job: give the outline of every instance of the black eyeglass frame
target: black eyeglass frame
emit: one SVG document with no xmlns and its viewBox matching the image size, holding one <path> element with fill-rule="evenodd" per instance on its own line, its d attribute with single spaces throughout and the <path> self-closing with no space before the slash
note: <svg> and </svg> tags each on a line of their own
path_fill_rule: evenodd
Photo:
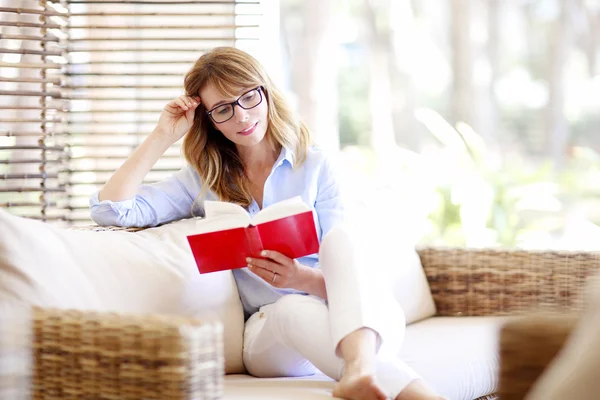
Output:
<svg viewBox="0 0 600 400">
<path fill-rule="evenodd" d="M 206 113 L 212 120 L 215 124 L 219 124 L 224 123 L 228 121 L 235 116 L 235 106 L 237 105 L 243 109 L 247 110 L 252 109 L 256 107 L 261 104 L 264 99 L 263 96 L 264 88 L 262 85 L 255 88 L 249 90 L 244 93 L 238 97 L 234 102 L 221 104 L 206 112 Z M 240 104 L 239 100 L 252 91 L 257 91 L 260 97 L 259 102 L 255 105 L 251 107 L 247 108 Z M 217 122 L 212 114 L 216 109 L 228 105 L 232 106 L 232 115 L 227 119 L 223 121 Z"/>
</svg>

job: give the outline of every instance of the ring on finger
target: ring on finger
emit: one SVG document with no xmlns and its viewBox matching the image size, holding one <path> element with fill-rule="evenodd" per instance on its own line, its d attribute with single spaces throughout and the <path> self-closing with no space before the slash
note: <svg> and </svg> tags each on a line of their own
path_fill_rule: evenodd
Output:
<svg viewBox="0 0 600 400">
<path fill-rule="evenodd" d="M 273 272 L 272 284 L 275 283 L 277 276 L 277 274 Z"/>
</svg>

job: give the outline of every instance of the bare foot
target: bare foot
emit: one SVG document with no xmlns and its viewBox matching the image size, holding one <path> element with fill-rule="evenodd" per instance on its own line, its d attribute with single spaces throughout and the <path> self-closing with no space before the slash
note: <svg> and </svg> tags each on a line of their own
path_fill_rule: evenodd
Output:
<svg viewBox="0 0 600 400">
<path fill-rule="evenodd" d="M 386 400 L 388 397 L 377 383 L 372 372 L 359 368 L 348 366 L 346 369 L 342 378 L 335 386 L 333 392 L 333 396 L 349 400 Z"/>
</svg>

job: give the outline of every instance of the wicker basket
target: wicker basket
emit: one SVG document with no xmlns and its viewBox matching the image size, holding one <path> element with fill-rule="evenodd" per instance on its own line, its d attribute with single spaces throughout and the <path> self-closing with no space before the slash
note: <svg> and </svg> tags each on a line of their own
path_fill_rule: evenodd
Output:
<svg viewBox="0 0 600 400">
<path fill-rule="evenodd" d="M 202 399 L 207 400 L 218 399 L 223 396 L 224 361 L 221 324 L 171 316 L 134 315 L 35 308 L 33 312 L 33 374 L 31 391 L 34 399 L 121 399 L 125 400 L 144 399 Z"/>
</svg>

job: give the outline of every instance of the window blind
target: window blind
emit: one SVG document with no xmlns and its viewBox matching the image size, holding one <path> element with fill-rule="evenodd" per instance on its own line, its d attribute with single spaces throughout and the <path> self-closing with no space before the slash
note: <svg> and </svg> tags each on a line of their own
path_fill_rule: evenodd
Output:
<svg viewBox="0 0 600 400">
<path fill-rule="evenodd" d="M 68 24 L 68 13 L 63 4 L 38 1 L 0 0 L 0 153 L 0 206 L 20 215 L 43 220 L 61 221 L 66 218 L 65 199 L 67 188 L 64 173 L 68 160 L 68 150 L 63 129 L 67 105 L 62 96 L 62 67 L 66 62 L 66 28 Z"/>
<path fill-rule="evenodd" d="M 57 174 L 56 190 L 60 190 L 56 203 L 56 218 L 69 224 L 89 224 L 88 199 L 110 176 L 153 129 L 164 106 L 169 100 L 183 94 L 183 76 L 202 53 L 212 48 L 222 45 L 244 47 L 244 43 L 257 41 L 261 14 L 258 1 L 142 0 L 71 0 L 63 3 L 38 3 L 45 4 L 62 5 L 67 13 L 61 15 L 67 26 L 56 27 L 66 36 L 51 48 L 63 57 L 53 78 L 58 80 L 47 84 L 56 90 L 56 112 L 52 113 L 51 127 L 57 140 L 45 143 L 47 153 L 58 160 L 52 170 Z M 180 143 L 176 143 L 166 152 L 146 178 L 146 183 L 156 182 L 169 176 L 183 166 Z M 17 149 L 14 144 L 10 150 L 11 158 L 4 166 L 16 177 L 18 168 L 14 162 Z M 8 104 L 16 104 L 21 100 L 18 92 L 8 94 Z M 13 179 L 16 186 L 32 182 L 33 176 L 29 175 L 22 180 Z M 41 159 L 32 158 L 32 166 L 39 167 Z M 34 199 L 28 199 L 35 211 L 39 206 Z M 17 212 L 16 204 L 2 204 Z M 6 199 L 17 198 L 15 191 Z M 45 84 L 37 81 L 28 84 Z M 45 214 L 49 214 L 47 204 Z"/>
</svg>

